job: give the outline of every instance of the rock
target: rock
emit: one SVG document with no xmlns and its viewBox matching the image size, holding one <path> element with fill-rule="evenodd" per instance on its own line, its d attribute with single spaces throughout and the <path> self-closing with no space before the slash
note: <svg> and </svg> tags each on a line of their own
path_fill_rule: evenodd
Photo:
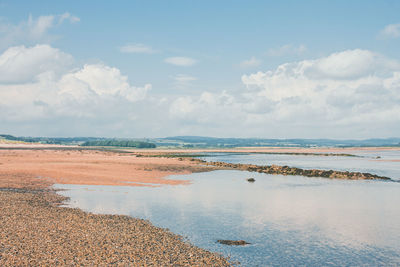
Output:
<svg viewBox="0 0 400 267">
<path fill-rule="evenodd" d="M 244 245 L 251 244 L 243 240 L 217 240 L 218 243 L 226 245 L 229 245 L 242 246 Z"/>
<path fill-rule="evenodd" d="M 248 178 L 247 181 L 251 183 L 255 182 L 255 179 L 253 178 Z"/>
</svg>

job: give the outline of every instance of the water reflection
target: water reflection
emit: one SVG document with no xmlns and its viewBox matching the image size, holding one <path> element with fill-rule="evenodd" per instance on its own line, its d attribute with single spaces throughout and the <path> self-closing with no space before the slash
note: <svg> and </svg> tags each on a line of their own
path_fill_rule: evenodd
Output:
<svg viewBox="0 0 400 267">
<path fill-rule="evenodd" d="M 64 185 L 58 187 L 72 189 L 61 193 L 71 198 L 71 206 L 98 213 L 123 214 L 148 219 L 155 225 L 168 228 L 172 231 L 187 237 L 192 243 L 207 249 L 220 252 L 247 265 L 304 265 L 311 266 L 330 265 L 334 266 L 351 265 L 400 265 L 400 210 L 397 205 L 400 200 L 400 184 L 391 182 L 365 181 L 346 181 L 290 176 L 271 175 L 238 171 L 215 171 L 213 172 L 170 177 L 174 179 L 186 178 L 193 181 L 192 185 L 168 186 L 154 188 L 132 187 Z M 216 239 L 243 239 L 253 244 L 243 247 L 230 247 L 215 243 Z M 256 183 L 250 183 L 245 180 L 249 177 L 255 177 Z"/>
</svg>

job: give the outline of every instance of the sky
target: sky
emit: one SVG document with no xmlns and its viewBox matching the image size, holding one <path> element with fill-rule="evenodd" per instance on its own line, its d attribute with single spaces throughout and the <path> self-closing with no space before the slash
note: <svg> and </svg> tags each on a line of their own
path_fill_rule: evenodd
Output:
<svg viewBox="0 0 400 267">
<path fill-rule="evenodd" d="M 149 138 L 183 135 L 226 137 L 291 138 L 324 138 L 349 139 L 400 137 L 400 1 L 227 1 L 174 1 L 0 1 L 0 133 L 27 136 L 75 137 L 80 136 Z"/>
</svg>

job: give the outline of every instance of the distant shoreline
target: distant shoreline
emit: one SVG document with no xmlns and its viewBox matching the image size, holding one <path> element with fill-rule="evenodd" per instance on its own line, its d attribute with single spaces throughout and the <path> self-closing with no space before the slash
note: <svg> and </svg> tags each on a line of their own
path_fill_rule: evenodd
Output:
<svg viewBox="0 0 400 267">
<path fill-rule="evenodd" d="M 274 146 L 244 147 L 222 148 L 217 147 L 201 148 L 182 148 L 170 147 L 142 148 L 121 147 L 103 146 L 90 146 L 68 145 L 51 144 L 31 143 L 16 143 L 2 142 L 0 141 L 0 149 L 60 149 L 83 150 L 107 150 L 111 151 L 116 150 L 120 150 L 132 152 L 136 151 L 141 152 L 252 152 L 256 153 L 261 152 L 273 152 L 318 153 L 324 153 L 341 152 L 346 151 L 346 153 L 350 151 L 358 151 L 393 150 L 400 150 L 400 146 L 369 146 L 337 147 L 324 146 L 318 147 L 300 147 Z"/>
</svg>

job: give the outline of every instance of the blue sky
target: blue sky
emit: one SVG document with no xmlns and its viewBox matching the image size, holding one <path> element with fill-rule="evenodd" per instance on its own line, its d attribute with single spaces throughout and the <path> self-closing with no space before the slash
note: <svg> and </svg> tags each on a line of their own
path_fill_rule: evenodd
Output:
<svg viewBox="0 0 400 267">
<path fill-rule="evenodd" d="M 4 94 L 0 103 L 0 131 L 20 135 L 76 136 L 81 135 L 132 137 L 178 135 L 197 135 L 250 137 L 357 138 L 398 136 L 400 119 L 396 116 L 400 103 L 396 96 L 400 94 L 398 80 L 400 53 L 400 1 L 106 1 L 0 1 L 0 65 L 0 91 Z M 27 54 L 32 55 L 27 64 L 19 60 Z M 78 90 L 77 80 L 86 87 Z M 39 71 L 22 71 L 28 67 Z"/>
</svg>

